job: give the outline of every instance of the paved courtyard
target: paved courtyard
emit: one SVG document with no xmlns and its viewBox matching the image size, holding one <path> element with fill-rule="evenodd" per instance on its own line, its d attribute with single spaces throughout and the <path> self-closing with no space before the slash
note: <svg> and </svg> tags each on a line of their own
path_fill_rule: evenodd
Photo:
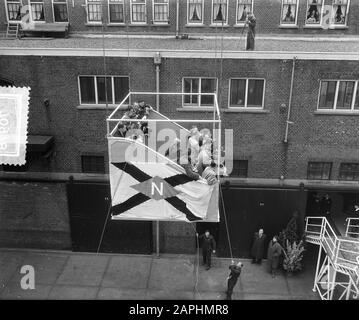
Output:
<svg viewBox="0 0 359 320">
<path fill-rule="evenodd" d="M 130 300 L 181 299 L 189 300 L 198 299 L 225 299 L 226 281 L 228 270 L 229 259 L 214 258 L 213 268 L 208 271 L 200 265 L 198 271 L 198 281 L 196 256 L 184 255 L 162 255 L 158 258 L 154 256 L 136 255 L 125 255 L 78 253 L 63 251 L 50 251 L 7 249 L 0 249 L 0 299 L 126 299 Z M 266 272 L 265 263 L 261 266 L 253 265 L 247 260 L 243 260 L 244 267 L 240 280 L 235 289 L 233 299 L 318 299 L 317 295 L 311 291 L 314 272 L 311 267 L 301 274 L 290 277 L 280 274 L 275 280 Z M 34 267 L 35 273 L 35 290 L 22 290 L 20 284 L 21 277 L 20 270 L 23 265 L 30 265 Z"/>
</svg>

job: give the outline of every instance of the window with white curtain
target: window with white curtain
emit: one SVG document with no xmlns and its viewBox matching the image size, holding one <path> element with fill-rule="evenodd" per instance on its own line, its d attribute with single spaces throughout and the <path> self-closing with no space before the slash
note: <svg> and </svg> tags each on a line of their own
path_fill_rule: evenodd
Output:
<svg viewBox="0 0 359 320">
<path fill-rule="evenodd" d="M 238 78 L 236 79 L 230 79 L 230 92 L 229 107 L 240 108 L 263 108 L 264 97 L 265 85 L 265 79 L 245 78 Z"/>
<path fill-rule="evenodd" d="M 331 0 L 333 1 L 332 6 L 332 25 L 336 26 L 337 25 L 342 25 L 342 26 L 347 24 L 347 17 L 349 10 L 349 8 L 350 0 Z"/>
<path fill-rule="evenodd" d="M 169 1 L 167 0 L 153 0 L 153 22 L 156 23 L 168 23 L 169 17 Z"/>
<path fill-rule="evenodd" d="M 212 0 L 212 23 L 220 23 L 227 24 L 227 8 L 228 0 Z"/>
<path fill-rule="evenodd" d="M 283 25 L 296 25 L 297 22 L 298 0 L 282 0 L 281 19 L 280 23 Z"/>
<path fill-rule="evenodd" d="M 237 0 L 237 5 L 236 20 L 236 24 L 244 24 L 246 20 L 247 14 L 249 12 L 253 12 L 253 0 Z"/>
<path fill-rule="evenodd" d="M 350 80 L 322 80 L 320 84 L 318 110 L 347 111 L 359 111 L 359 94 L 358 81 Z"/>
<path fill-rule="evenodd" d="M 131 0 L 131 22 L 134 23 L 142 23 L 142 24 L 146 23 L 146 0 Z"/>
<path fill-rule="evenodd" d="M 307 4 L 306 21 L 306 25 L 319 25 L 321 24 L 322 16 L 323 0 L 307 0 Z"/>
<path fill-rule="evenodd" d="M 101 0 L 86 0 L 87 2 L 87 21 L 90 23 L 98 23 L 102 22 L 102 4 Z"/>
<path fill-rule="evenodd" d="M 21 21 L 21 4 L 20 0 L 6 0 L 6 2 L 7 18 L 9 22 L 17 22 Z"/>
<path fill-rule="evenodd" d="M 36 22 L 45 21 L 44 10 L 44 5 L 43 1 L 34 0 L 30 0 L 31 12 L 31 19 Z"/>
<path fill-rule="evenodd" d="M 124 23 L 124 0 L 109 0 L 108 4 L 109 8 L 109 22 L 112 23 Z"/>
<path fill-rule="evenodd" d="M 188 23 L 193 24 L 197 23 L 198 24 L 202 24 L 203 22 L 203 0 L 189 0 L 187 1 L 188 17 Z"/>
<path fill-rule="evenodd" d="M 68 11 L 67 4 L 66 0 L 53 0 L 53 7 L 54 21 L 57 22 L 68 22 Z"/>
</svg>

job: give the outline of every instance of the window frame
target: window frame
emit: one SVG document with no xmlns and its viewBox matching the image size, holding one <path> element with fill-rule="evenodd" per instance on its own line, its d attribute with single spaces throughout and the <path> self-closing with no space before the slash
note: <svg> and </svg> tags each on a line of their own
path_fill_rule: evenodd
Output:
<svg viewBox="0 0 359 320">
<path fill-rule="evenodd" d="M 332 174 L 333 162 L 323 161 L 308 161 L 307 166 L 307 180 L 314 180 L 327 181 L 331 180 L 332 176 Z M 310 164 L 313 164 L 311 163 L 322 164 L 324 166 L 325 164 L 329 164 L 330 166 L 329 171 L 328 178 L 319 178 L 321 179 L 316 178 L 312 178 L 309 176 L 309 172 Z M 323 171 L 322 169 L 321 176 L 323 176 Z"/>
<path fill-rule="evenodd" d="M 320 18 L 319 23 L 308 23 L 307 20 L 307 15 L 309 8 L 309 1 L 311 0 L 307 0 L 306 10 L 305 15 L 305 27 L 308 28 L 322 28 L 323 12 L 323 7 L 325 4 L 325 0 L 322 0 L 322 4 L 320 6 Z"/>
<path fill-rule="evenodd" d="M 45 1 L 43 0 L 34 0 L 34 2 L 31 2 L 31 0 L 27 0 L 27 4 L 28 4 L 30 10 L 29 11 L 29 17 L 31 22 L 38 23 L 46 23 L 45 5 Z M 42 3 L 42 7 L 44 16 L 44 20 L 35 20 L 33 19 L 32 8 L 31 4 L 36 4 L 38 3 Z"/>
<path fill-rule="evenodd" d="M 266 83 L 266 79 L 264 78 L 259 78 L 255 77 L 251 78 L 237 77 L 235 78 L 230 78 L 229 81 L 228 105 L 228 109 L 245 110 L 262 110 L 264 109 L 265 99 Z M 260 107 L 248 107 L 247 100 L 248 102 L 248 86 L 249 80 L 263 80 L 263 85 L 262 102 L 262 106 Z M 231 96 L 232 80 L 246 80 L 245 98 L 245 102 L 244 106 L 231 106 Z"/>
<path fill-rule="evenodd" d="M 100 0 L 90 1 L 92 0 L 86 0 L 86 24 L 95 25 L 102 25 L 103 21 L 103 16 L 102 1 Z M 100 5 L 101 10 L 100 12 L 101 16 L 101 20 L 100 21 L 96 20 L 96 21 L 89 20 L 89 5 L 91 4 L 96 4 Z"/>
<path fill-rule="evenodd" d="M 130 0 L 130 23 L 133 25 L 146 25 L 147 23 L 147 0 L 142 0 L 145 2 L 140 5 L 144 6 L 144 11 L 145 21 L 133 21 L 133 5 L 135 4 L 139 5 L 139 3 L 133 2 L 137 0 Z"/>
<path fill-rule="evenodd" d="M 211 25 L 216 26 L 228 26 L 228 14 L 229 0 L 212 0 L 211 11 Z M 218 22 L 214 21 L 214 1 L 226 1 L 226 17 L 225 21 Z"/>
<path fill-rule="evenodd" d="M 346 6 L 345 21 L 345 23 L 343 24 L 338 24 L 334 23 L 334 5 L 337 5 L 333 3 L 336 0 L 331 0 L 332 2 L 331 9 L 332 7 L 332 14 L 331 19 L 330 28 L 334 29 L 338 28 L 338 29 L 342 28 L 346 28 L 348 25 L 348 18 L 349 14 L 350 0 L 347 0 L 348 2 Z"/>
<path fill-rule="evenodd" d="M 182 77 L 182 92 L 183 93 L 182 98 L 182 107 L 185 108 L 199 108 L 201 109 L 212 108 L 216 107 L 214 102 L 212 107 L 212 105 L 201 105 L 202 95 L 201 86 L 202 88 L 202 79 L 210 80 L 214 80 L 216 81 L 215 86 L 215 92 L 213 93 L 217 94 L 218 92 L 218 78 L 214 77 L 197 77 L 190 76 L 186 77 Z M 185 79 L 197 79 L 199 80 L 198 87 L 199 91 L 197 92 L 198 100 L 198 104 L 194 105 L 195 104 L 188 104 L 184 102 L 186 94 L 185 89 Z M 209 93 L 204 93 L 204 95 L 208 94 Z M 195 94 L 191 95 L 195 97 Z M 188 92 L 187 95 L 189 94 Z"/>
<path fill-rule="evenodd" d="M 201 2 L 201 20 L 200 22 L 196 22 L 190 21 L 189 16 L 190 0 L 187 0 L 187 25 L 192 26 L 200 26 L 204 25 L 204 0 L 197 0 L 195 1 Z"/>
<path fill-rule="evenodd" d="M 109 106 L 114 106 L 119 105 L 116 103 L 115 96 L 115 78 L 128 78 L 128 91 L 130 91 L 130 76 L 118 75 L 78 75 L 78 85 L 79 101 L 79 105 L 82 106 L 91 106 L 95 108 L 98 106 L 103 106 L 107 104 L 105 103 L 98 103 L 98 93 L 97 82 L 97 78 L 111 78 L 112 101 L 107 102 Z M 95 97 L 95 103 L 82 103 L 81 90 L 81 83 L 80 78 L 85 78 L 85 77 L 89 78 L 93 78 L 94 83 Z M 126 102 L 123 106 L 127 106 Z"/>
<path fill-rule="evenodd" d="M 169 6 L 169 0 L 161 0 L 165 2 L 161 3 L 155 3 L 155 0 L 152 0 L 152 18 L 153 24 L 158 25 L 168 25 L 169 23 L 169 13 L 170 15 Z M 155 6 L 159 6 L 157 5 L 166 5 L 167 7 L 167 20 L 165 21 L 156 21 L 155 18 Z"/>
<path fill-rule="evenodd" d="M 229 178 L 237 178 L 244 179 L 248 178 L 248 172 L 249 164 L 249 160 L 245 159 L 233 159 L 233 169 L 231 173 L 229 174 Z M 235 161 L 237 161 L 241 163 L 246 163 L 246 174 L 245 176 L 237 175 L 233 175 L 233 170 L 234 172 L 235 164 L 234 166 Z M 238 169 L 240 169 L 239 167 Z"/>
<path fill-rule="evenodd" d="M 118 1 L 117 3 L 115 2 L 111 2 L 111 0 L 108 0 L 108 6 L 107 4 L 108 12 L 108 24 L 111 25 L 124 25 L 126 22 L 126 17 L 125 4 L 125 0 Z M 110 17 L 111 17 L 110 12 L 110 5 L 114 5 L 115 4 L 122 4 L 123 8 L 123 22 L 111 22 Z"/>
<path fill-rule="evenodd" d="M 69 23 L 69 15 L 68 4 L 67 0 L 63 0 L 60 2 L 56 2 L 53 0 L 51 0 L 52 4 L 53 21 L 55 23 Z M 55 21 L 55 14 L 54 5 L 57 4 L 66 4 L 67 16 L 67 21 Z"/>
<path fill-rule="evenodd" d="M 357 96 L 358 98 L 358 105 L 359 103 L 359 91 L 358 93 L 359 87 L 359 80 L 347 79 L 321 79 L 320 81 L 317 102 L 317 106 L 316 111 L 331 112 L 339 112 L 358 113 L 359 109 L 354 109 Z M 340 82 L 354 82 L 353 96 L 352 100 L 351 109 L 337 109 L 338 95 L 340 84 Z M 336 82 L 336 86 L 334 98 L 334 104 L 332 109 L 329 109 L 319 108 L 321 95 L 322 85 L 323 82 Z"/>
<path fill-rule="evenodd" d="M 245 24 L 245 22 L 240 22 L 237 20 L 238 16 L 239 2 L 239 0 L 237 0 L 236 3 L 236 21 L 235 25 L 238 26 L 244 26 Z M 253 7 L 254 0 L 250 0 L 251 2 L 251 11 L 253 14 L 253 9 L 254 5 Z"/>
<path fill-rule="evenodd" d="M 6 14 L 7 22 L 13 24 L 18 24 L 22 22 L 21 19 L 21 11 L 20 14 L 20 20 L 9 20 L 8 3 L 16 3 L 20 5 L 20 12 L 23 6 L 23 5 L 21 0 L 5 0 L 5 10 Z"/>
<path fill-rule="evenodd" d="M 296 0 L 296 12 L 295 19 L 294 23 L 283 23 L 282 19 L 283 15 L 283 9 L 285 4 L 284 3 L 285 0 L 281 0 L 281 7 L 280 22 L 280 26 L 283 27 L 298 26 L 298 19 L 299 1 L 301 0 Z"/>
<path fill-rule="evenodd" d="M 359 181 L 359 163 L 357 162 L 343 162 L 341 163 L 340 164 L 338 178 L 339 181 L 351 181 L 355 182 Z M 353 172 L 348 171 L 344 171 L 342 167 L 345 165 L 356 165 L 358 168 L 358 170 Z M 342 177 L 342 175 L 343 171 L 347 173 L 352 173 L 354 179 L 346 179 Z M 356 175 L 358 177 L 355 179 Z"/>
</svg>

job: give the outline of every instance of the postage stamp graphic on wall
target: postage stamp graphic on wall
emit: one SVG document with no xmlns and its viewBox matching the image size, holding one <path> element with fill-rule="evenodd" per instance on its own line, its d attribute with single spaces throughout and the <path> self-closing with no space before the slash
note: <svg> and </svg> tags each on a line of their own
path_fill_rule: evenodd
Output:
<svg viewBox="0 0 359 320">
<path fill-rule="evenodd" d="M 27 128 L 30 92 L 30 88 L 24 87 L 0 87 L 0 164 L 17 165 L 21 165 L 25 164 L 26 160 Z"/>
</svg>

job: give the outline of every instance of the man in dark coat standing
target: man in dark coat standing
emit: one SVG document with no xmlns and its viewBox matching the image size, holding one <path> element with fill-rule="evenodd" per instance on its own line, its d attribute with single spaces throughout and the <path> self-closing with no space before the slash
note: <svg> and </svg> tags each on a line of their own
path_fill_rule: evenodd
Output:
<svg viewBox="0 0 359 320">
<path fill-rule="evenodd" d="M 209 270 L 211 267 L 211 256 L 212 252 L 215 253 L 216 247 L 216 243 L 213 237 L 207 229 L 204 234 L 200 235 L 199 238 L 202 242 L 202 244 L 203 264 L 206 265 L 206 270 Z"/>
<path fill-rule="evenodd" d="M 246 23 L 248 26 L 247 36 L 246 45 L 246 50 L 254 50 L 255 42 L 255 35 L 256 19 L 253 13 L 249 12 L 247 16 L 247 20 Z"/>
<path fill-rule="evenodd" d="M 233 290 L 237 282 L 242 270 L 243 264 L 240 262 L 239 261 L 237 265 L 232 259 L 231 265 L 229 266 L 230 272 L 230 274 L 227 280 L 227 300 L 231 300 L 232 298 L 232 296 Z"/>
<path fill-rule="evenodd" d="M 274 236 L 272 240 L 270 242 L 268 248 L 268 257 L 267 255 L 269 270 L 272 275 L 273 279 L 275 277 L 279 266 L 280 257 L 282 253 L 283 249 L 281 245 L 278 242 L 278 237 Z"/>
<path fill-rule="evenodd" d="M 257 232 L 255 232 L 254 237 L 254 239 L 251 251 L 252 259 L 252 263 L 256 263 L 261 264 L 261 262 L 265 254 L 265 246 L 266 236 L 262 228 Z"/>
</svg>

